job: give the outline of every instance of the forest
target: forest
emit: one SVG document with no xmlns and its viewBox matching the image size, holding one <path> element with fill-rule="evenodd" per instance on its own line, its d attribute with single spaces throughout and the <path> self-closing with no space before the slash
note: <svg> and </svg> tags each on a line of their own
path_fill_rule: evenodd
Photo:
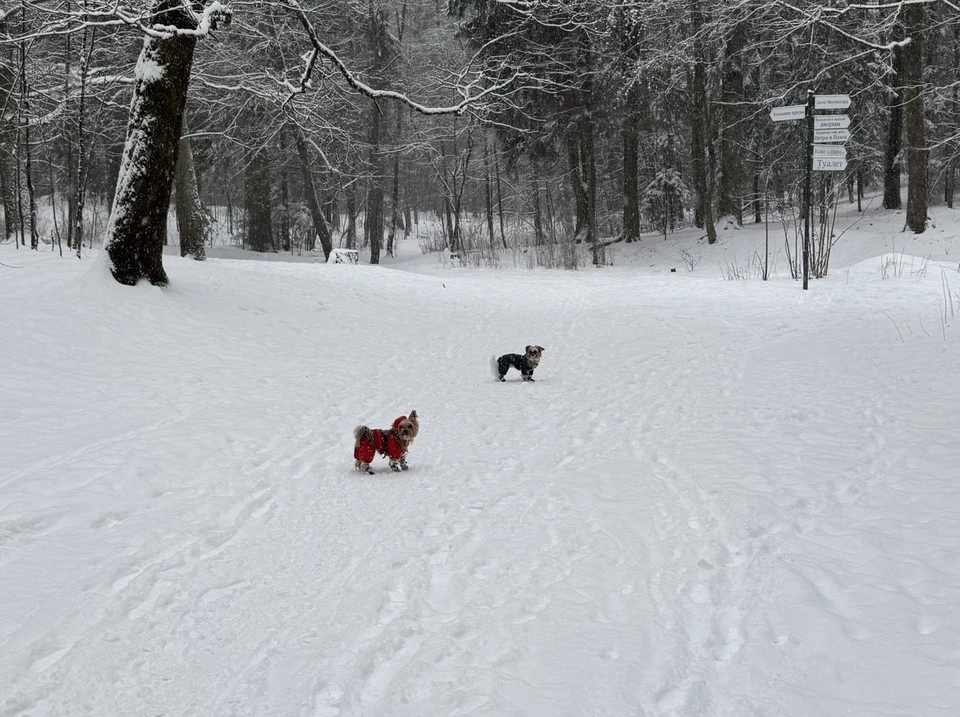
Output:
<svg viewBox="0 0 960 717">
<path fill-rule="evenodd" d="M 182 255 L 200 259 L 216 237 L 258 252 L 362 250 L 374 265 L 426 218 L 436 230 L 416 235 L 423 251 L 452 250 L 481 264 L 502 251 L 531 246 L 580 247 L 600 266 L 607 246 L 694 225 L 714 244 L 719 227 L 772 220 L 795 223 L 809 209 L 824 250 L 812 257 L 816 276 L 829 262 L 830 215 L 839 202 L 857 203 L 876 193 L 886 209 L 901 209 L 901 185 L 906 185 L 905 228 L 924 233 L 930 205 L 954 202 L 960 115 L 956 110 L 960 62 L 960 10 L 948 0 L 885 3 L 665 0 L 641 3 L 588 0 L 350 0 L 207 1 L 23 0 L 0 6 L 0 171 L 6 243 L 82 256 L 84 247 L 107 247 L 118 282 L 166 284 L 162 246 L 175 241 Z M 771 109 L 806 103 L 808 92 L 851 95 L 845 170 L 817 173 L 809 207 L 803 205 L 804 122 L 772 122 Z M 549 254 L 561 266 L 563 250 Z"/>
</svg>

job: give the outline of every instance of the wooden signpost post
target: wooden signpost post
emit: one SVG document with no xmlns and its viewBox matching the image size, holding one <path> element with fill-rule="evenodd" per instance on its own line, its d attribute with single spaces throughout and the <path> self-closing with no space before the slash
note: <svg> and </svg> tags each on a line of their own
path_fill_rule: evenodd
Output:
<svg viewBox="0 0 960 717">
<path fill-rule="evenodd" d="M 850 120 L 847 114 L 814 116 L 814 110 L 838 110 L 850 108 L 851 102 L 849 95 L 816 95 L 809 90 L 807 104 L 772 108 L 770 118 L 775 122 L 807 119 L 807 135 L 805 147 L 804 226 L 803 259 L 803 290 L 808 290 L 809 278 L 811 199 L 812 172 L 817 171 L 843 171 L 847 168 L 846 150 L 843 143 L 850 139 Z"/>
</svg>

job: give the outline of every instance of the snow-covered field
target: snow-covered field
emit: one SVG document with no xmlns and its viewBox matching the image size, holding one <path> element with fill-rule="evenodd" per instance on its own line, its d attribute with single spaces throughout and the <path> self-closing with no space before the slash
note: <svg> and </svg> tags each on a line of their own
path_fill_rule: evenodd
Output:
<svg viewBox="0 0 960 717">
<path fill-rule="evenodd" d="M 692 274 L 676 264 L 676 244 L 621 248 L 614 268 L 573 272 L 453 270 L 411 253 L 394 268 L 167 258 L 171 288 L 120 288 L 94 264 L 0 246 L 0 282 L 0 716 L 169 715 L 384 716 L 943 717 L 960 715 L 960 377 L 960 274 L 949 254 L 957 226 L 942 222 L 918 254 L 943 261 L 883 261 L 889 226 L 850 240 L 830 276 L 804 294 L 792 280 L 723 282 L 712 253 Z M 352 428 L 361 421 L 381 428 L 415 407 L 422 418 L 409 473 L 362 476 L 352 471 Z M 488 357 L 531 343 L 547 347 L 535 384 L 492 382 Z"/>
</svg>

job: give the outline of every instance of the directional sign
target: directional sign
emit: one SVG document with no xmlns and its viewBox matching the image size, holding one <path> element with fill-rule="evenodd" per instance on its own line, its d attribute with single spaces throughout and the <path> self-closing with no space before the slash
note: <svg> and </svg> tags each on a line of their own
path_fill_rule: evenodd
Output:
<svg viewBox="0 0 960 717">
<path fill-rule="evenodd" d="M 837 129 L 847 129 L 850 125 L 850 120 L 848 115 L 824 115 L 814 117 L 814 130 Z"/>
<path fill-rule="evenodd" d="M 770 115 L 771 119 L 775 122 L 804 119 L 806 115 L 806 105 L 797 105 L 793 106 L 787 106 L 775 108 L 771 110 Z"/>
<path fill-rule="evenodd" d="M 813 158 L 817 159 L 846 158 L 846 148 L 841 145 L 819 145 L 815 144 L 813 147 Z"/>
<path fill-rule="evenodd" d="M 851 104 L 851 100 L 849 95 L 816 95 L 814 101 L 815 109 L 844 109 L 849 108 Z"/>
<path fill-rule="evenodd" d="M 813 171 L 842 171 L 846 169 L 847 165 L 847 160 L 844 158 L 814 158 L 813 163 Z"/>
<path fill-rule="evenodd" d="M 850 139 L 851 135 L 848 129 L 826 129 L 822 130 L 814 130 L 814 143 L 840 142 L 845 142 Z"/>
</svg>

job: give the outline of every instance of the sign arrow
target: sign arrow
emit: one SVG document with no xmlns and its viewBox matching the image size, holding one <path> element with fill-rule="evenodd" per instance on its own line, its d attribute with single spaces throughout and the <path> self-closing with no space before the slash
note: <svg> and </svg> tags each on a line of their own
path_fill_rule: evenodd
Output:
<svg viewBox="0 0 960 717">
<path fill-rule="evenodd" d="M 823 129 L 814 131 L 814 143 L 840 142 L 845 142 L 850 139 L 851 133 L 846 129 Z"/>
<path fill-rule="evenodd" d="M 846 169 L 847 165 L 847 160 L 844 158 L 813 158 L 813 171 L 842 171 Z"/>
<path fill-rule="evenodd" d="M 824 115 L 814 117 L 814 130 L 837 129 L 847 129 L 850 125 L 850 119 L 848 115 Z"/>
<path fill-rule="evenodd" d="M 771 119 L 776 122 L 804 119 L 806 115 L 806 105 L 796 105 L 794 106 L 788 106 L 773 108 L 770 113 Z"/>
<path fill-rule="evenodd" d="M 815 144 L 813 147 L 813 159 L 821 159 L 846 158 L 846 148 L 841 145 L 819 145 Z"/>
<path fill-rule="evenodd" d="M 842 95 L 816 95 L 814 101 L 815 109 L 845 109 L 849 108 L 851 104 L 851 100 L 849 95 L 844 94 Z"/>
</svg>

